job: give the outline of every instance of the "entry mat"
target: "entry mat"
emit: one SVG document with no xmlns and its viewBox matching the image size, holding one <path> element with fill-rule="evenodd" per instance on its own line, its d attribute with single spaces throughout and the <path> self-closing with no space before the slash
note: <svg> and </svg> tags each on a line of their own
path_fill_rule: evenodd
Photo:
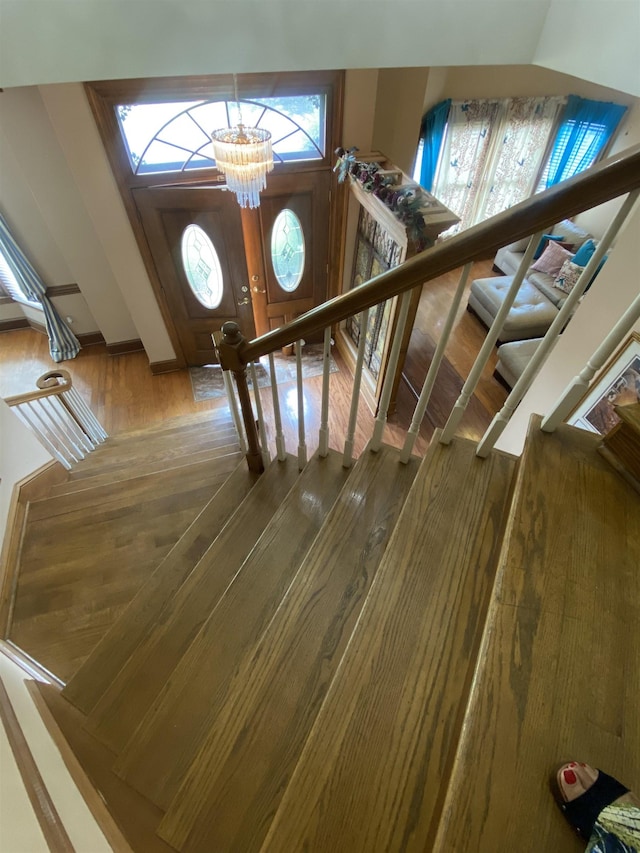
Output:
<svg viewBox="0 0 640 853">
<path fill-rule="evenodd" d="M 195 402 L 203 401 L 223 396 L 225 393 L 222 370 L 219 365 L 207 365 L 189 368 Z M 302 356 L 302 378 L 309 378 L 321 375 L 323 368 L 323 344 L 310 344 L 305 345 Z M 277 385 L 296 381 L 296 355 L 286 356 L 281 353 L 274 353 L 274 359 Z M 258 387 L 269 387 L 271 383 L 268 359 L 265 355 L 256 366 Z M 330 356 L 330 373 L 338 372 L 338 368 L 332 356 Z M 247 370 L 248 386 L 252 388 L 251 370 Z"/>
</svg>

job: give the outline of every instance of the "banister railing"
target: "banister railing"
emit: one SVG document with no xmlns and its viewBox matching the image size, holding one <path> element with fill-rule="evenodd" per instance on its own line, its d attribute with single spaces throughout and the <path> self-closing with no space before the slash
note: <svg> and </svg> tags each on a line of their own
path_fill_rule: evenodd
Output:
<svg viewBox="0 0 640 853">
<path fill-rule="evenodd" d="M 250 467 L 260 470 L 270 457 L 259 437 L 247 387 L 245 366 L 278 349 L 324 331 L 326 343 L 332 327 L 352 316 L 361 315 L 361 323 L 370 308 L 462 266 L 465 282 L 472 262 L 490 257 L 500 248 L 522 238 L 531 238 L 520 268 L 514 276 L 502 307 L 495 319 L 440 439 L 445 443 L 450 441 L 496 342 L 505 318 L 525 277 L 540 235 L 556 223 L 615 198 L 628 195 L 600 243 L 592 261 L 586 266 L 570 297 L 541 345 L 539 354 L 481 441 L 477 455 L 486 455 L 493 445 L 573 311 L 580 296 L 585 292 L 598 264 L 634 205 L 640 186 L 640 144 L 570 179 L 519 204 L 500 214 L 416 255 L 404 263 L 349 291 L 328 301 L 289 323 L 250 342 L 244 341 L 235 323 L 225 324 L 218 348 L 222 370 L 234 372 L 248 444 L 247 457 Z M 431 391 L 464 286 L 462 279 L 445 325 L 445 332 L 426 380 L 401 457 L 403 462 L 408 459 Z M 370 447 L 374 452 L 379 446 L 387 414 L 385 409 L 391 389 L 383 387 L 376 426 Z M 350 465 L 359 379 L 357 362 L 352 415 L 345 443 L 344 465 Z M 323 414 L 320 447 L 327 447 L 326 418 Z M 328 381 L 323 386 L 323 413 L 328 405 Z M 393 381 L 392 370 L 388 368 L 384 383 Z M 304 442 L 304 423 L 301 415 L 301 441 Z M 299 378 L 298 397 L 302 396 Z"/>
<path fill-rule="evenodd" d="M 71 468 L 73 463 L 78 462 L 107 438 L 107 433 L 73 386 L 71 375 L 64 368 L 45 373 L 36 381 L 37 390 L 5 398 L 5 402 L 36 435 L 45 448 L 67 469 Z"/>
<path fill-rule="evenodd" d="M 416 255 L 402 264 L 351 290 L 328 301 L 281 327 L 249 342 L 244 342 L 228 356 L 223 343 L 221 350 L 223 368 L 234 369 L 239 363 L 246 364 L 301 339 L 306 339 L 330 326 L 416 286 L 481 258 L 486 258 L 508 243 L 528 237 L 535 232 L 640 187 L 640 144 L 566 181 L 512 207 L 506 211 Z"/>
</svg>

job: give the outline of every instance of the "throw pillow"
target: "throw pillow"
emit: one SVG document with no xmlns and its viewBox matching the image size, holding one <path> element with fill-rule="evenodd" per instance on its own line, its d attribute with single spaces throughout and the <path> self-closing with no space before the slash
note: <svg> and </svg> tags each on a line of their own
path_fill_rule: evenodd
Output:
<svg viewBox="0 0 640 853">
<path fill-rule="evenodd" d="M 560 235 L 556 235 L 544 234 L 541 238 L 532 259 L 536 260 L 541 257 L 547 245 L 550 241 L 557 242 L 562 242 L 564 238 Z"/>
<path fill-rule="evenodd" d="M 554 287 L 566 293 L 570 293 L 584 270 L 584 267 L 576 264 L 570 260 L 565 260 L 560 269 L 554 281 Z"/>
<path fill-rule="evenodd" d="M 562 235 L 563 239 L 577 248 L 581 246 L 591 235 L 570 220 L 564 220 L 553 227 L 553 233 L 557 235 Z"/>
<path fill-rule="evenodd" d="M 596 245 L 593 239 L 587 239 L 577 251 L 573 259 L 573 262 L 581 266 L 586 266 L 596 249 Z"/>
<path fill-rule="evenodd" d="M 554 242 L 549 242 L 541 257 L 532 265 L 531 269 L 537 271 L 545 273 L 555 277 L 559 272 L 564 262 L 573 258 L 573 254 L 566 249 Z"/>
</svg>

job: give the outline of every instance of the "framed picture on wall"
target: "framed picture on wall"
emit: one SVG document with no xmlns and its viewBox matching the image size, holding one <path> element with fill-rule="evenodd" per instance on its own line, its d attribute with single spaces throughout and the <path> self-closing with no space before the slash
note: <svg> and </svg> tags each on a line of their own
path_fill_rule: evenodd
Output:
<svg viewBox="0 0 640 853">
<path fill-rule="evenodd" d="M 633 332 L 605 366 L 582 400 L 566 421 L 570 424 L 603 435 L 609 432 L 620 420 L 615 411 L 614 406 L 624 406 L 640 402 L 640 334 Z"/>
</svg>

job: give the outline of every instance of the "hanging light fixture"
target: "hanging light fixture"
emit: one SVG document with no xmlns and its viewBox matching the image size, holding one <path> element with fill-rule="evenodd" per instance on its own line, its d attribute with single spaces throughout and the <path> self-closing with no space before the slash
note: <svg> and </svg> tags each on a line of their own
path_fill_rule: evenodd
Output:
<svg viewBox="0 0 640 853">
<path fill-rule="evenodd" d="M 260 205 L 259 193 L 266 188 L 266 175 L 274 168 L 271 140 L 271 135 L 267 130 L 244 127 L 238 95 L 236 75 L 234 73 L 234 91 L 238 112 L 238 126 L 217 129 L 211 133 L 212 144 L 217 167 L 220 171 L 224 172 L 228 188 L 235 192 L 240 206 L 254 208 Z"/>
</svg>

